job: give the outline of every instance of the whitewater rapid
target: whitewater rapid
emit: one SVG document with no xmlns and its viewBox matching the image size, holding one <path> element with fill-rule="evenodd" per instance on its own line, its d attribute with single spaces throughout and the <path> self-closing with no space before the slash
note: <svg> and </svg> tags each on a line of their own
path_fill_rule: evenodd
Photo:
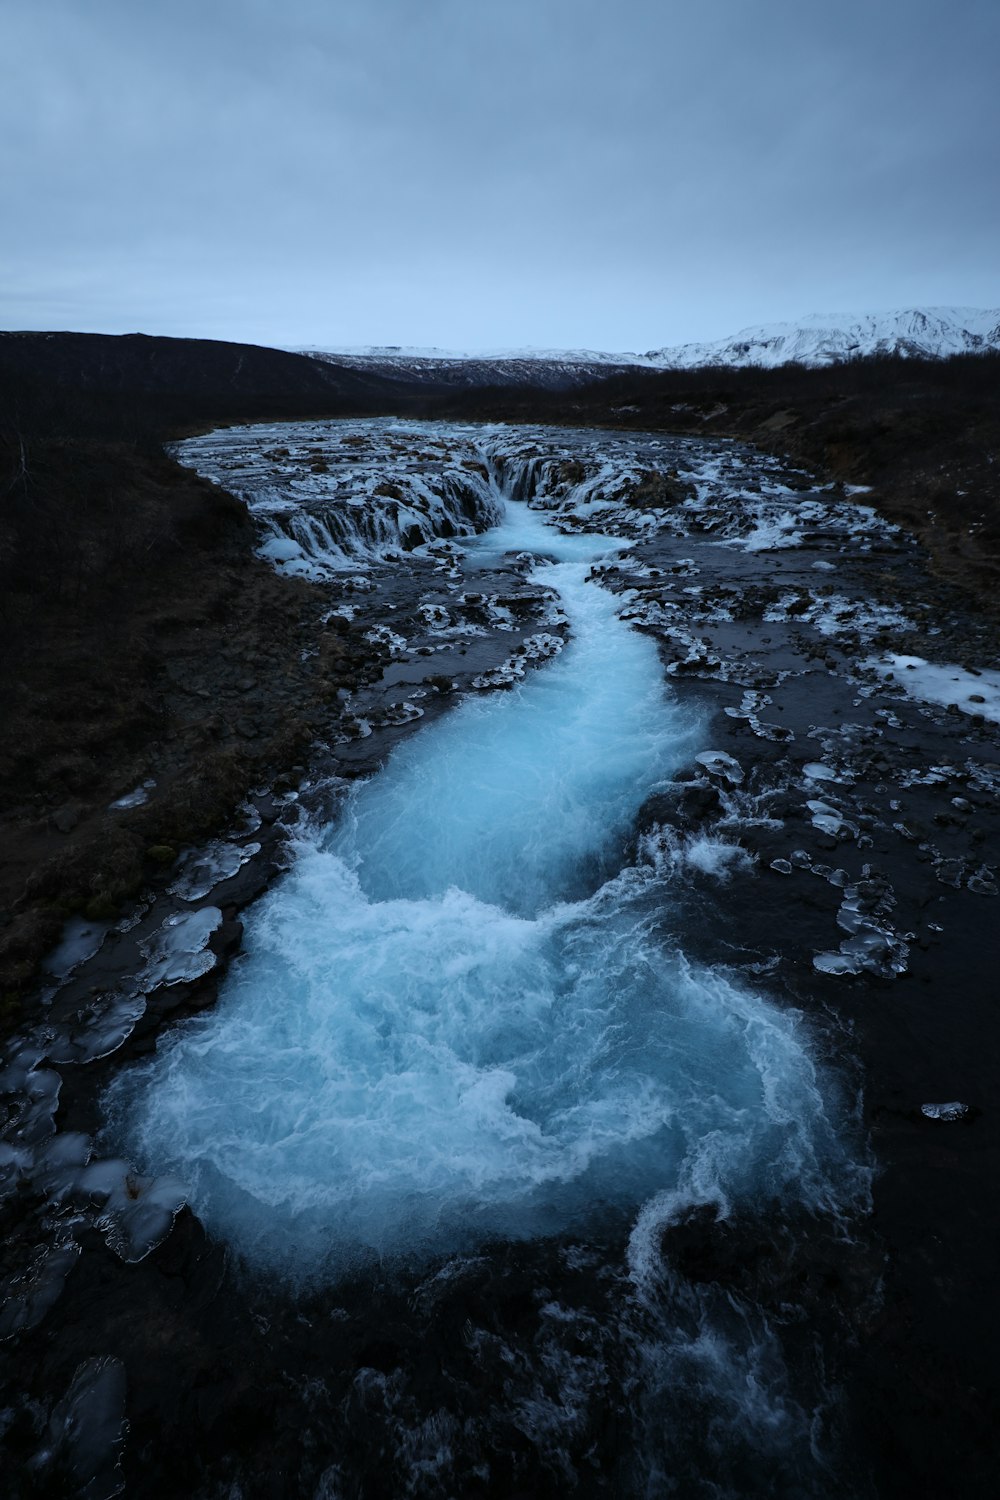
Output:
<svg viewBox="0 0 1000 1500">
<path fill-rule="evenodd" d="M 564 652 L 510 691 L 472 699 L 401 744 L 380 773 L 355 788 L 334 825 L 308 821 L 297 830 L 292 867 L 247 916 L 244 950 L 225 980 L 217 1005 L 162 1039 L 152 1061 L 120 1075 L 107 1100 L 112 1130 L 135 1159 L 181 1175 L 198 1216 L 254 1267 L 297 1283 L 337 1278 L 377 1258 L 417 1262 L 500 1237 L 523 1238 L 608 1222 L 637 1224 L 632 1253 L 640 1275 L 645 1232 L 691 1204 L 736 1205 L 789 1198 L 811 1210 L 835 1208 L 853 1171 L 839 1132 L 838 1107 L 815 1065 L 802 1020 L 730 975 L 693 964 L 671 924 L 669 876 L 652 863 L 627 859 L 629 828 L 646 797 L 702 746 L 700 720 L 666 693 L 654 643 L 618 618 L 619 601 L 588 578 L 592 563 L 626 544 L 608 536 L 562 536 L 524 503 L 507 500 L 502 523 L 471 545 L 486 562 L 523 550 L 539 557 L 533 578 L 559 593 L 572 633 Z"/>
</svg>

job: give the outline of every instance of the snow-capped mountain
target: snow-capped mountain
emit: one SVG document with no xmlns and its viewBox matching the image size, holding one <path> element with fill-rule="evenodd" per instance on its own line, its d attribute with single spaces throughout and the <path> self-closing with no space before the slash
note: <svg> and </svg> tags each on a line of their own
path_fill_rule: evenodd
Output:
<svg viewBox="0 0 1000 1500">
<path fill-rule="evenodd" d="M 794 362 L 809 366 L 827 365 L 875 355 L 900 355 L 904 357 L 944 358 L 957 354 L 1000 348 L 1000 309 L 929 308 L 854 315 L 811 315 L 793 323 L 779 323 L 744 329 L 732 337 L 710 343 L 695 343 L 649 351 L 645 360 L 660 368 L 692 368 L 708 366 L 747 366 L 772 367 Z"/>
<path fill-rule="evenodd" d="M 939 359 L 958 354 L 1000 350 L 1000 309 L 928 308 L 862 314 L 806 316 L 798 321 L 751 327 L 723 340 L 654 349 L 644 354 L 575 350 L 528 349 L 470 352 L 396 346 L 333 349 L 301 348 L 294 351 L 338 365 L 397 375 L 404 380 L 461 386 L 533 385 L 565 390 L 630 368 L 687 369 L 702 367 L 775 367 L 792 363 L 815 367 L 878 355 Z"/>
</svg>

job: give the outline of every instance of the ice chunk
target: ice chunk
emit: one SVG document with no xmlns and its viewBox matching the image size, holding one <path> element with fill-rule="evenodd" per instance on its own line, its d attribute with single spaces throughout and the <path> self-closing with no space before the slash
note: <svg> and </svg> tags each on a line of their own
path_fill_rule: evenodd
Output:
<svg viewBox="0 0 1000 1500">
<path fill-rule="evenodd" d="M 271 537 L 259 547 L 259 551 L 262 556 L 277 564 L 305 560 L 305 554 L 300 544 L 290 537 L 282 535 L 276 535 Z"/>
<path fill-rule="evenodd" d="M 952 1101 L 944 1103 L 925 1103 L 921 1105 L 921 1112 L 926 1118 L 939 1121 L 950 1122 L 965 1118 L 969 1113 L 969 1105 L 958 1101 Z"/>
<path fill-rule="evenodd" d="M 78 1181 L 80 1189 L 92 1197 L 105 1199 L 95 1224 L 104 1232 L 108 1246 L 125 1262 L 134 1263 L 143 1259 L 166 1238 L 177 1214 L 186 1201 L 186 1188 L 179 1178 L 168 1174 L 158 1178 L 136 1175 L 126 1161 L 118 1159 L 94 1162 L 81 1172 Z"/>
<path fill-rule="evenodd" d="M 869 927 L 865 930 L 861 930 L 841 943 L 841 953 L 858 958 L 864 968 L 886 977 L 906 971 L 908 952 L 908 946 L 893 934 Z"/>
<path fill-rule="evenodd" d="M 825 833 L 838 838 L 857 837 L 858 831 L 857 826 L 845 819 L 840 811 L 826 803 L 814 799 L 807 801 L 806 806 L 812 815 L 811 822 L 814 827 Z"/>
<path fill-rule="evenodd" d="M 102 945 L 111 925 L 107 922 L 92 922 L 76 917 L 65 924 L 61 941 L 45 961 L 45 968 L 51 975 L 60 980 L 68 976 L 80 963 L 94 955 Z"/>
<path fill-rule="evenodd" d="M 472 681 L 472 687 L 481 690 L 510 687 L 525 677 L 527 665 L 532 662 L 540 662 L 558 654 L 564 648 L 565 640 L 561 637 L 545 631 L 525 638 L 515 652 L 500 666 L 477 676 Z"/>
<path fill-rule="evenodd" d="M 831 781 L 835 782 L 839 779 L 836 771 L 821 763 L 806 763 L 803 767 L 804 774 L 809 780 L 820 781 Z"/>
<path fill-rule="evenodd" d="M 818 971 L 833 975 L 855 975 L 861 972 L 863 966 L 858 956 L 841 953 L 826 952 L 816 955 L 813 960 L 813 965 Z"/>
<path fill-rule="evenodd" d="M 5 1070 L 7 1085 L 0 1081 L 0 1092 L 10 1091 L 14 1097 L 13 1112 L 4 1129 L 9 1143 L 15 1146 L 36 1146 L 55 1134 L 54 1118 L 58 1103 L 62 1080 L 55 1070 L 33 1067 L 19 1076 L 12 1066 Z"/>
<path fill-rule="evenodd" d="M 256 842 L 240 845 L 223 841 L 215 841 L 204 848 L 190 851 L 182 859 L 177 877 L 168 890 L 187 901 L 200 900 L 222 881 L 236 874 L 242 866 L 260 851 L 261 845 Z"/>
<path fill-rule="evenodd" d="M 400 659 L 405 657 L 408 647 L 407 639 L 386 625 L 377 625 L 365 633 L 364 639 L 374 645 L 387 649 L 391 658 Z"/>
<path fill-rule="evenodd" d="M 216 963 L 215 955 L 206 948 L 210 937 L 222 922 L 222 910 L 212 905 L 190 912 L 177 913 L 167 919 L 159 930 L 141 946 L 149 961 L 139 981 L 149 988 L 194 980 L 208 972 Z"/>
<path fill-rule="evenodd" d="M 60 1200 L 76 1186 L 80 1170 L 86 1165 L 90 1158 L 92 1147 L 91 1138 L 82 1132 L 64 1132 L 56 1135 L 43 1151 L 37 1156 L 32 1169 L 33 1186 L 51 1199 Z"/>
<path fill-rule="evenodd" d="M 968 877 L 967 888 L 974 893 L 986 896 L 994 896 L 998 894 L 998 887 L 996 879 L 996 870 L 992 867 L 985 865 L 981 865 L 978 870 Z"/>
<path fill-rule="evenodd" d="M 126 991 L 112 991 L 99 996 L 78 1011 L 73 1026 L 51 1045 L 48 1052 L 49 1061 L 61 1064 L 83 1064 L 108 1056 L 123 1044 L 145 1012 L 147 996 Z"/>
<path fill-rule="evenodd" d="M 149 793 L 156 785 L 155 779 L 149 778 L 137 788 L 114 801 L 109 806 L 109 811 L 116 810 L 127 810 L 145 804 L 149 798 Z"/>
<path fill-rule="evenodd" d="M 818 971 L 833 975 L 855 975 L 865 971 L 884 978 L 893 978 L 906 971 L 909 957 L 909 946 L 903 939 L 892 933 L 870 925 L 863 925 L 854 935 L 842 941 L 839 953 L 827 952 L 814 956 L 813 965 Z"/>
<path fill-rule="evenodd" d="M 706 751 L 695 755 L 695 761 L 706 769 L 712 775 L 716 775 L 733 785 L 741 783 L 744 778 L 744 774 L 738 762 L 733 757 L 722 751 Z"/>
<path fill-rule="evenodd" d="M 32 1153 L 29 1148 L 15 1145 L 7 1141 L 0 1141 L 0 1200 L 14 1192 L 32 1164 Z"/>
</svg>

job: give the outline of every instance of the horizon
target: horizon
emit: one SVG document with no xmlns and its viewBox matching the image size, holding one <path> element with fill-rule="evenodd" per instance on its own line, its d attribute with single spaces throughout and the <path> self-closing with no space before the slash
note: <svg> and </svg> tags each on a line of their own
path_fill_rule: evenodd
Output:
<svg viewBox="0 0 1000 1500">
<path fill-rule="evenodd" d="M 697 338 L 678 345 L 644 349 L 611 349 L 577 343 L 559 348 L 547 345 L 498 346 L 460 349 L 441 345 L 363 342 L 354 345 L 309 343 L 297 345 L 264 343 L 254 338 L 232 336 L 222 337 L 200 334 L 168 333 L 136 327 L 113 331 L 99 328 L 7 328 L 0 331 L 8 336 L 30 336 L 54 334 L 89 336 L 171 338 L 242 344 L 296 354 L 332 354 L 348 358 L 389 357 L 436 360 L 499 360 L 531 357 L 538 359 L 593 355 L 608 359 L 640 359 L 690 348 L 711 348 L 751 334 L 777 334 L 782 330 L 797 331 L 815 325 L 833 332 L 859 319 L 887 319 L 911 314 L 1000 316 L 1000 307 L 941 304 L 838 312 L 809 312 L 796 319 L 787 318 L 735 328 L 717 339 Z"/>
</svg>

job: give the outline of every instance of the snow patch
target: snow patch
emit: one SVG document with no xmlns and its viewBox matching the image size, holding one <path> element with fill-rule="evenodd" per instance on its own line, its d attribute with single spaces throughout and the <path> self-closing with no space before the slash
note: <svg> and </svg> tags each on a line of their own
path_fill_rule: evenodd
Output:
<svg viewBox="0 0 1000 1500">
<path fill-rule="evenodd" d="M 896 683 L 909 697 L 946 707 L 954 705 L 965 714 L 977 714 L 995 723 L 1000 723 L 1000 671 L 970 671 L 956 664 L 935 664 L 919 657 L 890 653 L 881 658 L 869 660 L 862 665 L 877 673 L 884 681 Z"/>
</svg>

